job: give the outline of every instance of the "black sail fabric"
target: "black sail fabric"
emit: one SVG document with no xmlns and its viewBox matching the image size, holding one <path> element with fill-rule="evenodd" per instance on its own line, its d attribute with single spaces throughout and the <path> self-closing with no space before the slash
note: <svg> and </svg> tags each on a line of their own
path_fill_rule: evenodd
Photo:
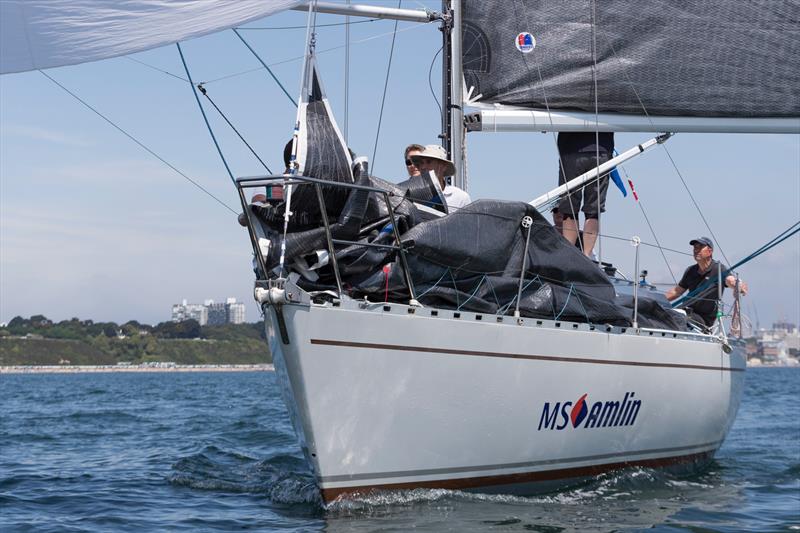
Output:
<svg viewBox="0 0 800 533">
<path fill-rule="evenodd" d="M 479 200 L 445 217 L 420 208 L 405 192 L 375 177 L 361 176 L 358 183 L 392 192 L 391 200 L 417 298 L 424 305 L 440 308 L 509 315 L 516 309 L 520 275 L 528 232 L 521 223 L 525 215 L 532 219 L 522 292 L 518 307 L 522 316 L 598 324 L 629 325 L 633 316 L 632 303 L 618 296 L 605 274 L 576 248 L 568 243 L 536 209 L 526 203 L 491 200 Z M 352 190 L 343 205 L 334 207 L 342 213 L 331 225 L 331 235 L 337 239 L 345 238 L 355 243 L 337 249 L 336 256 L 345 292 L 355 299 L 367 298 L 372 301 L 408 302 L 410 295 L 398 253 L 385 246 L 394 244 L 392 225 L 382 194 Z M 287 236 L 287 265 L 309 265 L 327 249 L 323 227 L 290 232 Z M 652 327 L 685 330 L 685 319 L 656 301 L 639 297 L 639 323 Z M 332 265 L 328 263 L 316 269 L 311 277 L 300 268 L 299 286 L 311 292 L 337 289 Z M 276 239 L 279 228 L 275 221 L 258 216 L 263 234 Z M 277 266 L 279 250 L 275 246 L 267 258 L 267 272 Z M 367 247 L 367 243 L 383 245 L 379 248 Z"/>
<path fill-rule="evenodd" d="M 342 183 L 353 183 L 352 160 L 341 133 L 333 117 L 329 103 L 322 87 L 315 60 L 313 56 L 309 58 L 309 75 L 303 91 L 299 113 L 299 126 L 297 158 L 300 174 L 317 179 Z M 291 200 L 306 213 L 319 213 L 319 205 L 314 187 L 309 185 L 296 186 Z M 323 195 L 328 215 L 337 216 L 349 192 L 345 187 L 323 187 Z"/>
<path fill-rule="evenodd" d="M 800 2 L 796 0 L 711 0 L 630 2 L 619 0 L 499 0 L 487 1 L 465 0 L 463 16 L 463 59 L 466 88 L 482 96 L 478 101 L 536 108 L 595 112 L 592 46 L 596 36 L 597 111 L 643 115 L 682 116 L 731 117 L 800 117 Z M 536 46 L 517 48 L 518 36 L 526 31 L 534 37 Z"/>
</svg>

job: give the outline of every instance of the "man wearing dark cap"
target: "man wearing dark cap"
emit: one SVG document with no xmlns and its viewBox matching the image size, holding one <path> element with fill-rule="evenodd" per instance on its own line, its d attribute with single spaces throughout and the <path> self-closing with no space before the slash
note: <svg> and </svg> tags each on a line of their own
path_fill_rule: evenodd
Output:
<svg viewBox="0 0 800 533">
<path fill-rule="evenodd" d="M 691 292 L 703 284 L 703 287 L 699 293 L 691 296 L 683 305 L 691 319 L 693 314 L 700 318 L 707 327 L 711 327 L 716 319 L 718 294 L 718 281 L 721 270 L 723 274 L 729 269 L 718 261 L 713 261 L 713 242 L 707 237 L 700 237 L 692 240 L 688 243 L 693 247 L 693 253 L 696 264 L 687 268 L 678 284 L 666 292 L 666 297 L 670 302 L 684 294 L 687 290 Z M 736 286 L 736 277 L 730 274 L 725 277 L 724 285 L 731 288 Z M 747 294 L 747 284 L 740 280 L 739 289 L 742 295 Z"/>
</svg>

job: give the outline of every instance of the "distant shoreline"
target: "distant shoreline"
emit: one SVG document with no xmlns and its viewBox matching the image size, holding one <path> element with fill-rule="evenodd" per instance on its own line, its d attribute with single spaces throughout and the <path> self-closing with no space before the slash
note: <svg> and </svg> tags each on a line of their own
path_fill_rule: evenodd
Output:
<svg viewBox="0 0 800 533">
<path fill-rule="evenodd" d="M 61 373 L 99 373 L 122 372 L 134 373 L 183 372 L 239 372 L 274 371 L 273 364 L 205 364 L 187 365 L 156 363 L 154 364 L 130 365 L 22 365 L 0 366 L 0 374 Z"/>
<path fill-rule="evenodd" d="M 159 363 L 146 363 L 139 365 L 18 365 L 0 366 L 0 374 L 54 374 L 83 373 L 150 373 L 177 372 L 273 372 L 275 367 L 271 364 L 185 364 Z M 748 366 L 749 369 L 756 368 L 800 368 L 800 366 L 796 365 L 757 364 Z"/>
</svg>

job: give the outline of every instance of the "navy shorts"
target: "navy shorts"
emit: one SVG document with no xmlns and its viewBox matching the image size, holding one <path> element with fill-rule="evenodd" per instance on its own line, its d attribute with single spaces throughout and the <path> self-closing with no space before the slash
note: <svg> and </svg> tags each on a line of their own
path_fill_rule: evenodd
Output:
<svg viewBox="0 0 800 533">
<path fill-rule="evenodd" d="M 605 212 L 605 203 L 609 179 L 607 174 L 599 180 L 599 192 L 597 181 L 591 181 L 582 188 L 575 190 L 562 198 L 558 205 L 558 211 L 566 218 L 577 218 L 577 214 L 582 210 L 586 218 L 598 218 L 599 213 Z M 559 170 L 559 184 L 563 184 L 580 175 L 611 159 L 609 152 L 601 150 L 599 154 L 599 164 L 595 152 L 566 153 L 561 155 L 561 162 L 564 167 L 564 174 Z"/>
</svg>

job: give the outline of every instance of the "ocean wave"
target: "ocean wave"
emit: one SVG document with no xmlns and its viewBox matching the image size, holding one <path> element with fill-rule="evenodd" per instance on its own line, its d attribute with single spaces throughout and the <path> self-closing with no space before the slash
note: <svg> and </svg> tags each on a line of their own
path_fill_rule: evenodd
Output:
<svg viewBox="0 0 800 533">
<path fill-rule="evenodd" d="M 172 465 L 173 472 L 167 479 L 169 483 L 194 489 L 234 493 L 263 494 L 273 502 L 287 504 L 308 503 L 320 505 L 321 501 L 314 479 L 303 458 L 289 454 L 278 454 L 266 459 L 261 460 L 233 451 L 220 448 L 216 446 L 206 446 L 201 452 L 180 459 Z"/>
</svg>

